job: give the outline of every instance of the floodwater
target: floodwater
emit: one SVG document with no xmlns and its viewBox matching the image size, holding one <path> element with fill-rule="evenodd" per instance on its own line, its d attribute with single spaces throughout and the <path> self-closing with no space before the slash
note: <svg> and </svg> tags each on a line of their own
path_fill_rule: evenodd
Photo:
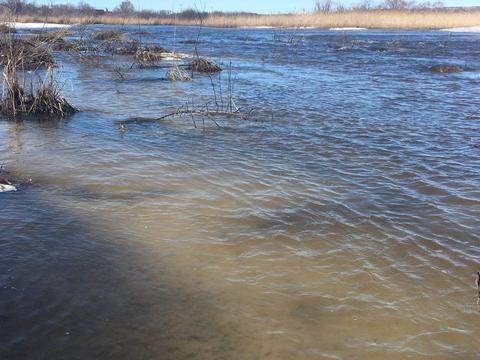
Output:
<svg viewBox="0 0 480 360">
<path fill-rule="evenodd" d="M 196 74 L 192 82 L 165 82 L 166 69 L 124 69 L 124 80 L 114 75 L 111 68 L 59 53 L 65 97 L 82 111 L 62 121 L 0 122 L 0 160 L 17 176 L 32 183 L 21 186 L 18 192 L 0 194 L 0 359 L 479 359 L 480 312 L 476 300 L 475 272 L 480 270 L 480 119 L 472 115 L 480 110 L 480 35 L 442 32 L 392 31 L 345 32 L 307 29 L 201 29 L 198 51 L 227 67 L 231 62 L 237 106 L 255 110 L 248 119 L 218 118 L 219 128 L 209 120 L 196 119 L 196 129 L 189 117 L 155 122 L 129 122 L 131 118 L 159 117 L 188 102 L 198 104 L 212 100 L 212 81 L 225 83 L 227 72 L 211 78 Z M 199 30 L 195 28 L 149 27 L 144 40 L 155 42 L 191 54 Z M 427 68 L 445 63 L 463 65 L 464 73 L 433 74 Z M 117 123 L 125 121 L 126 132 L 119 131 Z"/>
</svg>

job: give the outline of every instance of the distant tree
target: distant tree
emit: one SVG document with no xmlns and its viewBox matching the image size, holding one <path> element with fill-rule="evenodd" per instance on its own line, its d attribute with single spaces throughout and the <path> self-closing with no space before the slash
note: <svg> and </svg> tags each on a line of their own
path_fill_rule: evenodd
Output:
<svg viewBox="0 0 480 360">
<path fill-rule="evenodd" d="M 416 6 L 414 1 L 402 0 L 385 0 L 384 4 L 385 8 L 390 9 L 408 9 Z"/>
<path fill-rule="evenodd" d="M 444 8 L 445 6 L 445 4 L 441 1 L 437 1 L 432 4 L 432 8 Z"/>
<path fill-rule="evenodd" d="M 339 2 L 338 1 L 335 5 L 334 11 L 337 12 L 344 12 L 348 11 L 348 7 L 343 4 L 344 3 Z"/>
<path fill-rule="evenodd" d="M 27 4 L 26 0 L 5 0 L 0 3 L 0 5 L 1 5 L 9 9 L 12 14 L 18 14 L 22 12 Z"/>
<path fill-rule="evenodd" d="M 135 8 L 133 4 L 128 0 L 124 0 L 126 1 L 122 1 L 120 4 L 114 11 L 121 14 L 123 17 L 127 17 L 131 15 L 135 12 Z"/>
<path fill-rule="evenodd" d="M 91 5 L 84 1 L 80 1 L 77 6 L 78 10 L 83 14 L 90 14 L 94 12 L 95 10 L 95 8 L 91 6 Z"/>
<path fill-rule="evenodd" d="M 333 9 L 333 1 L 331 0 L 316 0 L 315 5 L 315 12 L 319 12 L 328 13 L 332 11 Z"/>
<path fill-rule="evenodd" d="M 439 1 L 433 2 L 434 3 L 428 1 L 420 3 L 414 7 L 421 9 L 435 9 L 442 8 L 445 6 L 443 2 Z"/>
<path fill-rule="evenodd" d="M 369 10 L 373 8 L 373 1 L 371 0 L 363 0 L 355 4 L 351 7 L 355 10 Z"/>
</svg>

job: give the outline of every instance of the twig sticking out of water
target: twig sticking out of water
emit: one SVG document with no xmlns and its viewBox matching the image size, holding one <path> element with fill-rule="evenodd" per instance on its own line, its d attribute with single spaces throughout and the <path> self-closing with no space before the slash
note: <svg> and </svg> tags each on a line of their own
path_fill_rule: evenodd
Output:
<svg viewBox="0 0 480 360">
<path fill-rule="evenodd" d="M 212 100 L 197 107 L 193 101 L 188 102 L 171 112 L 156 118 L 135 118 L 120 122 L 119 125 L 123 126 L 128 123 L 157 122 L 171 118 L 182 118 L 186 116 L 191 118 L 194 127 L 197 128 L 197 123 L 194 117 L 201 117 L 204 129 L 206 119 L 212 121 L 217 127 L 221 127 L 217 120 L 218 117 L 222 118 L 240 118 L 246 121 L 253 112 L 253 108 L 245 112 L 242 108 L 237 106 L 235 102 L 234 91 L 234 80 L 231 63 L 229 64 L 226 94 L 222 90 L 222 82 L 220 72 L 218 76 L 218 86 L 215 82 L 213 76 L 209 74 L 213 96 Z M 178 80 L 174 78 L 173 80 Z"/>
<path fill-rule="evenodd" d="M 114 66 L 112 69 L 112 73 L 117 76 L 120 80 L 125 80 L 126 78 L 122 71 L 121 67 L 119 66 Z"/>
</svg>

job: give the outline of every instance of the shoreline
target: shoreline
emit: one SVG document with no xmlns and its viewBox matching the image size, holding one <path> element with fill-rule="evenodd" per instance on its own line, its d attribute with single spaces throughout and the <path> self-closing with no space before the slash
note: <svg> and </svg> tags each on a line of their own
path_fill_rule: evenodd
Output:
<svg viewBox="0 0 480 360">
<path fill-rule="evenodd" d="M 459 11 L 445 10 L 417 10 L 413 11 L 389 10 L 372 10 L 368 11 L 351 11 L 327 13 L 307 13 L 285 14 L 255 15 L 229 14 L 210 14 L 202 19 L 190 18 L 192 19 L 165 17 L 143 17 L 133 16 L 125 18 L 116 15 L 82 16 L 52 16 L 42 17 L 34 15 L 19 15 L 16 19 L 8 21 L 5 19 L 4 23 L 16 22 L 21 23 L 52 23 L 60 25 L 71 25 L 76 24 L 87 25 L 91 24 L 118 25 L 167 25 L 198 26 L 228 28 L 316 28 L 322 29 L 341 28 L 390 29 L 410 30 L 433 30 L 480 27 L 480 10 Z"/>
<path fill-rule="evenodd" d="M 356 31 L 387 30 L 424 30 L 460 33 L 480 33 L 480 26 L 464 26 L 448 28 L 382 28 L 374 27 L 370 28 L 364 27 L 317 27 L 313 26 L 303 27 L 277 26 L 247 26 L 223 27 L 204 25 L 204 26 L 212 28 L 247 29 L 254 30 L 284 29 L 299 30 L 316 30 L 339 31 Z M 12 22 L 7 25 L 11 28 L 22 30 L 37 30 L 64 29 L 76 26 L 89 25 L 120 25 L 124 26 L 124 24 L 96 23 L 84 24 L 79 23 L 75 24 L 47 23 L 37 22 Z M 175 26 L 171 24 L 153 24 L 151 25 L 142 25 L 145 26 Z M 186 24 L 177 24 L 177 26 L 188 26 L 195 27 L 200 25 Z"/>
</svg>

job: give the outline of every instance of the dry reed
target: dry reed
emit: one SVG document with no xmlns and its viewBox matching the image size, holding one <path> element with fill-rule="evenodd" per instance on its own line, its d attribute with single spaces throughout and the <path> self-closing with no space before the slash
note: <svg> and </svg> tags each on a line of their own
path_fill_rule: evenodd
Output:
<svg viewBox="0 0 480 360">
<path fill-rule="evenodd" d="M 168 80 L 173 81 L 190 81 L 191 77 L 187 71 L 179 66 L 176 61 L 175 61 L 172 66 L 169 70 L 167 74 L 167 76 Z"/>
<path fill-rule="evenodd" d="M 321 28 L 348 27 L 421 29 L 435 29 L 472 26 L 480 26 L 480 10 L 450 10 L 440 9 L 438 10 L 378 10 L 360 11 L 356 10 L 332 13 L 313 13 L 258 15 L 237 15 L 225 14 L 221 15 L 211 14 L 202 20 L 202 25 L 208 26 L 231 27 L 252 27 L 261 26 L 284 27 L 316 27 Z M 134 16 L 126 18 L 117 16 L 80 17 L 74 16 L 49 17 L 49 22 L 68 24 L 122 24 L 165 25 L 198 25 L 197 19 L 165 18 L 157 17 L 143 18 Z M 20 15 L 17 21 L 26 22 L 44 22 L 44 17 Z"/>
</svg>

